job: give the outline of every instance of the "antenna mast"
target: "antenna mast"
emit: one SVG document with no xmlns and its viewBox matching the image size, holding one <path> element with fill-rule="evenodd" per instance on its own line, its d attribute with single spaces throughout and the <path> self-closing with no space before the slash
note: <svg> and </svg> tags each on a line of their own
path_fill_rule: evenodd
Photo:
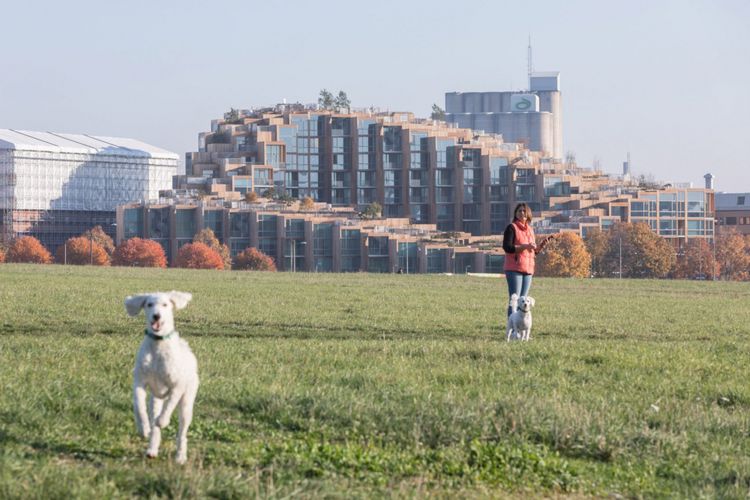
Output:
<svg viewBox="0 0 750 500">
<path fill-rule="evenodd" d="M 531 38 L 529 34 L 528 48 L 527 51 L 528 77 L 528 81 L 529 89 L 531 89 L 531 77 L 533 69 L 532 57 L 532 53 Z"/>
</svg>

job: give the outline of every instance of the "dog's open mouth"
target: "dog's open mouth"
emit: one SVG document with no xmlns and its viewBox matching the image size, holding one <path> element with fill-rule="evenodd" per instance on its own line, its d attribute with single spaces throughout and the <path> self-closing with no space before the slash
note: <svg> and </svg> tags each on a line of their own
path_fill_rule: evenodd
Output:
<svg viewBox="0 0 750 500">
<path fill-rule="evenodd" d="M 157 332 L 161 329 L 162 325 L 162 323 L 158 320 L 156 320 L 151 323 L 151 328 L 153 332 Z"/>
</svg>

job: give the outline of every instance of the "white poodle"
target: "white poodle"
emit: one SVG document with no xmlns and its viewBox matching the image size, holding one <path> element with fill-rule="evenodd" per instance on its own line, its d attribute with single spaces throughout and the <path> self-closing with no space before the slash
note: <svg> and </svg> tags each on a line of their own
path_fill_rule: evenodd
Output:
<svg viewBox="0 0 750 500">
<path fill-rule="evenodd" d="M 190 293 L 173 291 L 164 293 L 153 293 L 130 296 L 125 299 L 126 310 L 130 316 L 135 316 L 144 308 L 146 321 L 145 337 L 139 348 L 135 362 L 133 391 L 135 420 L 139 435 L 149 439 L 149 445 L 146 453 L 149 458 L 157 457 L 161 439 L 161 429 L 168 425 L 173 412 L 179 404 L 179 429 L 177 435 L 176 462 L 183 465 L 187 459 L 187 431 L 192 419 L 193 406 L 199 383 L 196 359 L 188 345 L 174 328 L 174 310 L 184 308 L 193 297 Z M 150 390 L 149 413 L 146 406 L 146 389 Z"/>
<path fill-rule="evenodd" d="M 532 324 L 531 308 L 535 305 L 535 299 L 529 296 L 519 296 L 514 293 L 510 298 L 509 304 L 513 311 L 508 318 L 507 325 L 507 330 L 506 341 L 515 340 L 522 340 L 527 341 L 530 339 L 530 335 Z"/>
</svg>

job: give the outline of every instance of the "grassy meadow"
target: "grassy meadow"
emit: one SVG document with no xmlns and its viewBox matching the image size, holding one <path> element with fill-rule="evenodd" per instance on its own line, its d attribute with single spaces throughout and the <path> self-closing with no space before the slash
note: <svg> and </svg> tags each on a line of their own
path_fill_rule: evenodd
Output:
<svg viewBox="0 0 750 500">
<path fill-rule="evenodd" d="M 525 497 L 529 496 L 746 497 L 750 488 L 750 286 L 746 283 L 613 280 L 535 279 L 531 293 L 536 299 L 531 343 L 505 343 L 504 338 L 505 280 L 464 276 L 266 273 L 15 265 L 0 265 L 0 498 L 110 498 L 133 497 L 203 498 L 368 497 Z M 174 289 L 193 292 L 193 302 L 177 315 L 177 327 L 198 357 L 201 383 L 189 436 L 188 464 L 182 467 L 173 462 L 176 414 L 167 430 L 158 459 L 144 458 L 146 443 L 136 435 L 131 406 L 132 365 L 143 334 L 143 318 L 127 318 L 122 301 L 127 294 Z"/>
</svg>

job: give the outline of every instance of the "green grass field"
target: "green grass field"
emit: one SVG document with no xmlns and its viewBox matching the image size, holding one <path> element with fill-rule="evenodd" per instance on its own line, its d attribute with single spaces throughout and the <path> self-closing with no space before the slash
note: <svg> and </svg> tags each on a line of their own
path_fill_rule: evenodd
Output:
<svg viewBox="0 0 750 500">
<path fill-rule="evenodd" d="M 750 487 L 750 285 L 745 283 L 536 279 L 531 292 L 537 301 L 531 343 L 505 343 L 502 334 L 506 294 L 504 280 L 462 276 L 294 274 L 8 265 L 0 267 L 0 498 L 216 497 L 231 498 L 434 496 L 490 497 L 523 496 L 745 497 Z M 189 437 L 189 463 L 182 468 L 173 462 L 175 417 L 167 430 L 159 459 L 144 459 L 145 443 L 136 435 L 131 408 L 132 365 L 143 334 L 143 318 L 127 318 L 122 301 L 130 293 L 173 289 L 193 292 L 195 300 L 177 316 L 177 326 L 197 356 L 202 380 Z"/>
</svg>

